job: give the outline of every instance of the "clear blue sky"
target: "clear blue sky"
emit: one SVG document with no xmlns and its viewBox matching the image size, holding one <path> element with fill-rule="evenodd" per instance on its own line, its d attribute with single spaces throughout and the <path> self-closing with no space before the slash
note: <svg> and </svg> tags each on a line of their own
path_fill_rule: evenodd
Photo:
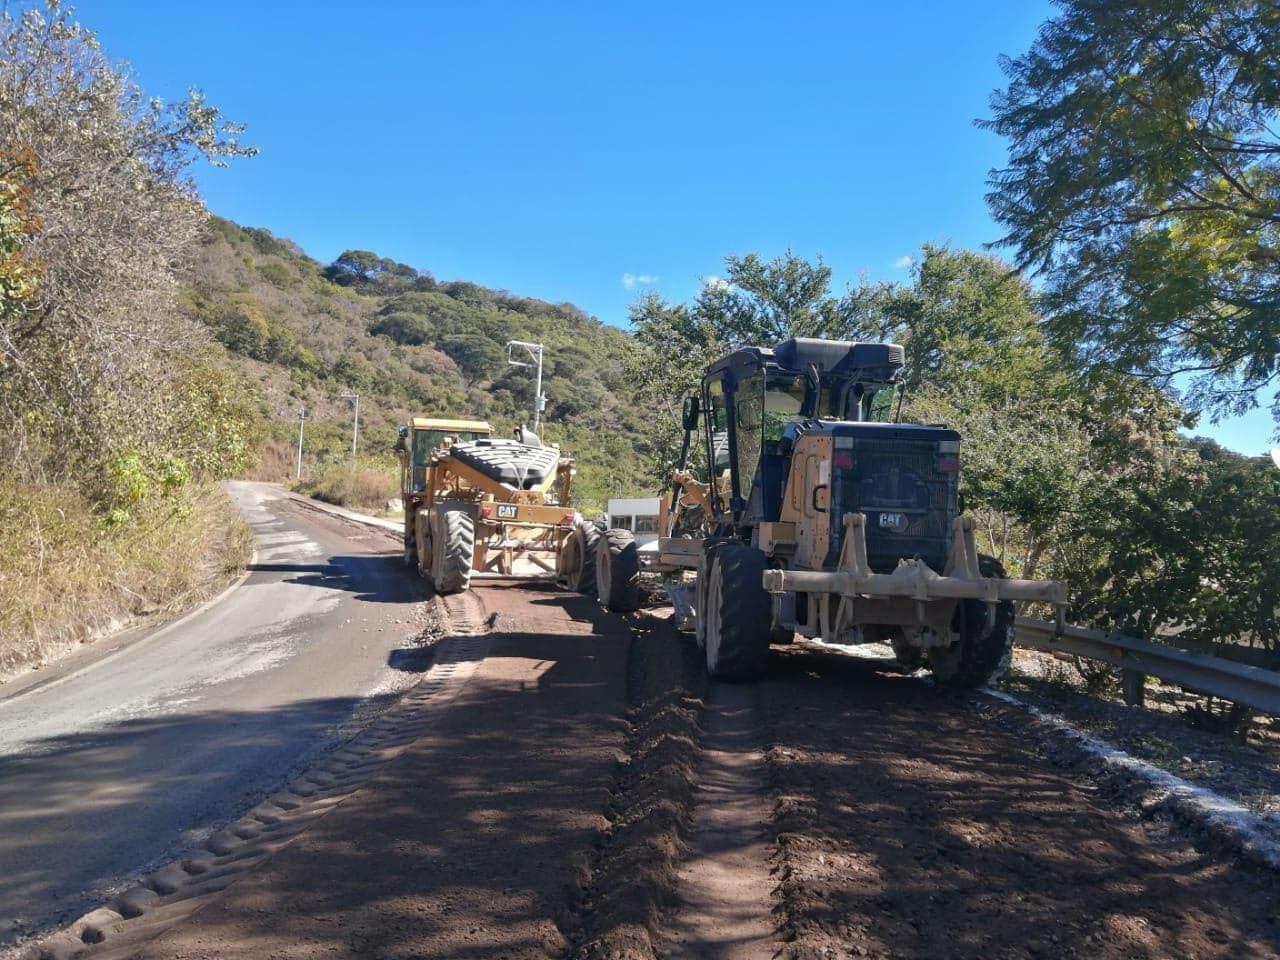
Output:
<svg viewBox="0 0 1280 960">
<path fill-rule="evenodd" d="M 211 211 L 292 238 L 321 261 L 349 248 L 367 248 L 449 279 L 461 278 L 551 300 L 571 300 L 608 323 L 625 324 L 626 306 L 645 288 L 688 299 L 729 253 L 823 255 L 841 287 L 859 277 L 906 279 L 906 260 L 927 240 L 974 248 L 999 236 L 983 202 L 985 174 L 1004 159 L 1003 141 L 974 127 L 1001 79 L 996 57 L 1025 51 L 1051 6 L 1043 0 L 888 3 L 382 3 L 79 0 L 77 12 L 113 56 L 131 61 L 146 92 L 172 99 L 195 84 L 230 117 L 247 124 L 261 156 L 197 175 Z M 1266 412 L 1204 430 L 1245 453 L 1264 451 L 1272 424 Z"/>
</svg>

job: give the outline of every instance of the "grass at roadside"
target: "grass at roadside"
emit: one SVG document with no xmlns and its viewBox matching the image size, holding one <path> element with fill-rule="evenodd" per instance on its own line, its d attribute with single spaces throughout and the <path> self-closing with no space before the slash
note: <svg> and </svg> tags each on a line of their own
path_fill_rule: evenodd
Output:
<svg viewBox="0 0 1280 960">
<path fill-rule="evenodd" d="M 297 491 L 332 504 L 378 514 L 384 511 L 388 501 L 399 496 L 399 476 L 390 468 L 368 464 L 335 464 L 320 466 L 314 474 L 296 485 Z"/>
<path fill-rule="evenodd" d="M 137 617 L 177 613 L 215 594 L 247 561 L 251 552 L 251 533 L 226 494 L 213 484 L 198 486 L 177 499 L 161 501 L 133 511 L 130 520 L 114 528 L 101 525 L 73 485 L 0 483 L 0 679 L 18 669 L 50 660 Z"/>
</svg>

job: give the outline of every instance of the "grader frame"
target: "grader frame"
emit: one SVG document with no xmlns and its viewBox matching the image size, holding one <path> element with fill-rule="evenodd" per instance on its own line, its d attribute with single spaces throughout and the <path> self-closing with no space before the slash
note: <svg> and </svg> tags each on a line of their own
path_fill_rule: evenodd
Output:
<svg viewBox="0 0 1280 960">
<path fill-rule="evenodd" d="M 569 505 L 576 468 L 572 459 L 560 456 L 558 448 L 543 446 L 536 436 L 520 429 L 515 440 L 495 440 L 487 422 L 415 418 L 407 429 L 408 440 L 396 446 L 401 455 L 405 511 L 405 559 L 433 583 L 438 592 L 451 593 L 467 589 L 473 574 L 538 577 L 556 574 L 560 555 L 580 518 Z M 424 455 L 421 444 L 413 442 L 419 431 L 440 431 L 443 427 L 472 437 L 459 442 L 447 434 Z"/>
</svg>

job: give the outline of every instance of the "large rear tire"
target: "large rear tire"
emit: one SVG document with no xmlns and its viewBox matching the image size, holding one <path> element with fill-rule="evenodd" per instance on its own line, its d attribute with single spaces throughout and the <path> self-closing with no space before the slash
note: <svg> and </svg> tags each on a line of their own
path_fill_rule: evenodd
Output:
<svg viewBox="0 0 1280 960">
<path fill-rule="evenodd" d="M 594 522 L 580 520 L 568 534 L 563 547 L 557 559 L 557 579 L 562 587 L 587 595 L 596 593 L 596 555 L 601 532 Z"/>
<path fill-rule="evenodd" d="M 460 510 L 440 510 L 437 516 L 433 538 L 434 561 L 432 567 L 432 580 L 437 593 L 448 594 L 463 592 L 469 588 L 474 558 L 475 546 L 474 522 L 469 514 Z"/>
<path fill-rule="evenodd" d="M 1011 656 L 1015 627 L 1015 611 L 1012 601 L 996 603 L 994 622 L 988 629 L 988 604 L 980 600 L 961 600 L 957 607 L 956 617 L 960 638 L 948 647 L 929 650 L 930 670 L 938 686 L 950 689 L 972 689 L 995 682 L 1005 672 Z M 1004 569 L 993 557 L 979 556 L 979 568 L 982 576 L 1000 578 L 1006 577 Z"/>
<path fill-rule="evenodd" d="M 761 583 L 767 560 L 762 552 L 746 544 L 733 542 L 716 545 L 706 565 L 704 648 L 707 672 L 715 678 L 753 679 L 763 674 L 767 668 L 771 635 L 771 599 Z"/>
<path fill-rule="evenodd" d="M 639 583 L 639 562 L 638 549 L 631 531 L 616 528 L 605 531 L 597 543 L 595 567 L 597 597 L 602 605 L 613 612 L 632 612 L 638 609 L 640 604 Z"/>
</svg>

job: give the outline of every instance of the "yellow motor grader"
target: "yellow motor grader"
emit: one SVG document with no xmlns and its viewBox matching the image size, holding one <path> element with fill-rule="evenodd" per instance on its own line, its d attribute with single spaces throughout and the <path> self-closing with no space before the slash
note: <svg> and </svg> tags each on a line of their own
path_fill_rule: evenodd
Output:
<svg viewBox="0 0 1280 960">
<path fill-rule="evenodd" d="M 406 565 L 415 565 L 441 595 L 467 590 L 474 572 L 518 576 L 554 575 L 573 590 L 594 587 L 594 566 L 584 559 L 594 559 L 596 528 L 582 520 L 569 504 L 575 463 L 522 427 L 512 439 L 495 438 L 487 422 L 420 417 L 401 427 L 396 449 L 401 461 L 401 485 L 405 516 L 404 557 Z"/>
<path fill-rule="evenodd" d="M 796 634 L 836 645 L 887 643 L 904 666 L 928 663 L 939 685 L 958 687 L 980 686 L 1000 671 L 1012 648 L 1015 600 L 1055 605 L 1060 622 L 1067 595 L 1064 583 L 1008 578 L 996 559 L 977 555 L 972 520 L 958 511 L 960 435 L 945 427 L 892 422 L 906 355 L 899 345 L 794 338 L 771 347 L 745 347 L 708 366 L 699 394 L 685 400 L 683 471 L 692 437 L 700 433 L 710 477 L 703 484 L 678 471 L 672 509 L 695 508 L 701 516 L 690 531 L 668 530 L 644 569 L 665 575 L 679 621 L 693 627 L 711 676 L 752 678 L 767 669 L 770 643 L 791 641 Z M 610 610 L 636 609 L 641 563 L 628 531 L 608 530 L 598 542 L 597 595 Z"/>
</svg>

